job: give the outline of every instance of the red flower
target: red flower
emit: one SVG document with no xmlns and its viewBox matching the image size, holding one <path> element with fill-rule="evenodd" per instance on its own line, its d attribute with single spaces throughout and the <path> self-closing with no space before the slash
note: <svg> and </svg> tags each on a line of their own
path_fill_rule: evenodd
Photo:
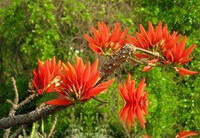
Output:
<svg viewBox="0 0 200 138">
<path fill-rule="evenodd" d="M 153 67 L 151 66 L 144 66 L 144 69 L 143 67 L 142 72 L 146 72 L 150 71 Z"/>
<path fill-rule="evenodd" d="M 170 34 L 166 24 L 163 28 L 162 23 L 163 22 L 159 22 L 155 30 L 151 22 L 149 22 L 148 25 L 148 31 L 145 30 L 142 25 L 139 26 L 140 30 L 140 33 L 136 33 L 136 37 L 128 36 L 128 41 L 135 46 L 150 50 L 155 51 L 159 53 L 163 56 L 164 59 L 159 59 L 159 62 L 160 60 L 162 64 L 184 64 L 192 60 L 193 59 L 188 57 L 194 49 L 195 45 L 190 46 L 189 48 L 185 48 L 186 41 L 186 37 L 184 37 L 181 41 L 181 35 L 176 35 L 179 33 L 175 32 L 172 32 L 174 33 Z M 135 56 L 141 59 L 142 58 L 147 58 L 149 63 L 152 59 L 152 57 L 145 54 L 137 53 L 135 53 Z M 196 71 L 192 72 L 184 71 L 180 70 L 178 74 L 184 75 L 184 73 L 186 73 L 185 75 L 192 75 L 197 73 Z M 144 67 L 142 71 L 146 72 L 152 69 L 152 67 L 148 65 Z M 155 67 L 156 63 L 155 61 L 154 65 Z"/>
<path fill-rule="evenodd" d="M 150 71 L 153 67 L 153 64 L 155 66 L 159 59 L 155 59 L 157 58 L 150 60 L 146 61 L 149 62 L 147 63 L 152 65 L 150 66 L 151 65 L 145 66 L 143 67 L 142 72 L 146 72 Z"/>
<path fill-rule="evenodd" d="M 34 69 L 32 73 L 33 73 L 33 79 L 31 81 L 31 85 L 35 91 L 37 91 L 38 94 L 48 93 L 54 91 L 58 82 L 60 79 L 59 74 L 61 70 L 61 63 L 60 59 L 58 63 L 56 63 L 56 58 L 54 57 L 53 56 L 52 60 L 46 60 L 43 64 L 38 58 L 38 69 L 36 70 Z M 33 92 L 32 89 L 31 92 Z"/>
<path fill-rule="evenodd" d="M 197 132 L 189 131 L 180 131 L 176 136 L 176 138 L 186 138 L 190 136 L 194 136 L 199 134 Z"/>
<path fill-rule="evenodd" d="M 130 43 L 138 47 L 146 49 L 154 48 L 158 49 L 162 51 L 165 51 L 166 49 L 170 49 L 173 45 L 177 43 L 180 37 L 181 36 L 177 36 L 177 32 L 173 32 L 170 36 L 170 34 L 168 30 L 167 24 L 166 23 L 164 27 L 162 27 L 162 22 L 160 21 L 155 29 L 154 28 L 151 22 L 149 20 L 148 25 L 148 30 L 147 32 L 141 24 L 139 25 L 140 31 L 140 33 L 137 32 L 135 37 L 128 35 L 128 39 Z"/>
<path fill-rule="evenodd" d="M 166 63 L 170 63 L 183 64 L 188 62 L 192 60 L 192 58 L 188 58 L 191 53 L 194 50 L 195 46 L 195 45 L 190 46 L 189 48 L 185 49 L 186 37 L 184 37 L 184 39 L 180 42 L 174 45 L 171 49 L 166 51 L 165 57 L 166 59 Z"/>
<path fill-rule="evenodd" d="M 194 75 L 198 73 L 197 71 L 192 71 L 182 68 L 180 68 L 176 67 L 175 69 L 181 76 L 190 75 Z"/>
<path fill-rule="evenodd" d="M 147 98 L 147 94 L 144 90 L 146 86 L 145 79 L 142 80 L 139 84 L 138 88 L 135 88 L 135 81 L 133 80 L 131 80 L 131 76 L 129 73 L 127 82 L 123 85 L 121 85 L 119 86 L 120 96 L 125 100 L 126 104 L 121 110 L 119 114 L 120 118 L 127 126 L 130 129 L 131 126 L 134 126 L 135 122 L 135 118 L 137 118 L 140 124 L 144 129 L 145 127 L 146 120 L 143 116 L 148 114 L 147 110 L 148 102 Z"/>
<path fill-rule="evenodd" d="M 95 52 L 99 54 L 111 54 L 117 52 L 124 46 L 126 42 L 125 37 L 126 39 L 128 29 L 127 28 L 123 31 L 120 30 L 120 23 L 116 23 L 114 28 L 111 34 L 110 29 L 104 22 L 98 22 L 98 30 L 93 27 L 91 29 L 93 33 L 93 38 L 86 34 L 84 35 L 85 39 L 89 42 L 89 47 Z"/>
<path fill-rule="evenodd" d="M 100 73 L 98 70 L 98 60 L 97 60 L 91 65 L 89 61 L 85 66 L 81 58 L 77 57 L 76 62 L 74 66 L 72 65 L 68 62 L 65 64 L 63 64 L 63 73 L 60 74 L 62 82 L 60 83 L 60 87 L 58 91 L 60 97 L 57 99 L 52 100 L 47 102 L 47 104 L 60 106 L 58 105 L 67 105 L 72 104 L 76 102 L 83 102 L 97 95 L 108 88 L 112 83 L 113 83 L 114 79 L 108 81 L 97 85 L 98 80 L 99 82 L 100 77 Z"/>
</svg>

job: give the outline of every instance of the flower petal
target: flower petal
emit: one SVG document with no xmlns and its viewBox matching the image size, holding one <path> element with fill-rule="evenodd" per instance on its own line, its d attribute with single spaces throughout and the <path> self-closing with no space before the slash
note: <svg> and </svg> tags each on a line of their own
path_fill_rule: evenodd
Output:
<svg viewBox="0 0 200 138">
<path fill-rule="evenodd" d="M 69 105 L 73 103 L 71 103 L 66 99 L 55 99 L 53 100 L 47 101 L 46 104 L 51 105 L 60 106 L 65 105 Z"/>
</svg>

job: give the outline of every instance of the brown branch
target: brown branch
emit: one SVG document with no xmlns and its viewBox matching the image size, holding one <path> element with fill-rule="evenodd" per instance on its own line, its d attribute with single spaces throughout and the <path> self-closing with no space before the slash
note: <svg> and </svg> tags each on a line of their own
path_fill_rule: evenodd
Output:
<svg viewBox="0 0 200 138">
<path fill-rule="evenodd" d="M 101 103 L 108 103 L 108 101 L 105 101 L 99 98 L 95 97 L 93 97 L 93 99 Z"/>
<path fill-rule="evenodd" d="M 12 82 L 14 91 L 15 93 L 15 97 L 13 101 L 13 103 L 11 100 L 7 100 L 7 102 L 9 102 L 12 106 L 9 113 L 9 117 L 14 117 L 16 112 L 18 109 L 31 101 L 33 101 L 31 100 L 37 96 L 37 94 L 35 93 L 33 94 L 28 97 L 23 101 L 20 103 L 19 102 L 19 95 L 15 79 L 13 78 L 15 77 L 11 77 Z M 11 130 L 11 128 L 9 128 L 5 130 L 4 133 L 3 137 L 6 138 L 8 138 L 10 134 Z"/>
<path fill-rule="evenodd" d="M 16 111 L 16 107 L 19 101 L 19 97 L 18 90 L 16 85 L 16 81 L 15 81 L 14 77 L 11 77 L 12 82 L 15 94 L 15 97 L 13 102 L 9 100 L 6 100 L 10 103 L 11 103 L 12 106 L 9 113 L 9 117 L 11 117 L 15 116 Z M 6 138 L 8 138 L 10 134 L 11 131 L 9 127 L 8 129 L 5 130 L 4 133 L 3 137 Z"/>
<path fill-rule="evenodd" d="M 16 110 L 17 110 L 21 107 L 30 102 L 36 97 L 39 95 L 37 93 L 33 93 L 33 94 L 29 96 L 23 101 L 17 105 Z"/>
<path fill-rule="evenodd" d="M 7 117 L 0 120 L 0 129 L 6 129 L 14 126 L 18 126 L 30 124 L 39 120 L 49 115 L 61 110 L 65 109 L 68 106 L 61 106 L 55 107 L 57 106 L 50 106 L 48 105 L 42 108 L 38 109 L 37 109 L 26 114 L 14 116 L 12 117 Z"/>
<path fill-rule="evenodd" d="M 106 79 L 107 79 L 107 77 L 114 73 L 117 69 L 119 69 L 122 64 L 127 61 L 136 50 L 136 47 L 132 45 L 128 44 L 126 44 L 119 52 L 113 55 L 106 61 L 105 61 L 100 70 L 101 74 L 101 78 L 99 82 L 98 83 L 98 84 L 102 82 Z M 95 97 L 93 97 L 93 99 L 99 102 L 103 103 L 107 103 L 107 101 L 105 101 L 99 98 Z"/>
<path fill-rule="evenodd" d="M 133 65 L 139 63 L 137 64 L 142 64 L 143 66 L 144 62 L 135 58 L 129 58 L 128 62 L 129 61 L 132 65 L 133 63 Z"/>
<path fill-rule="evenodd" d="M 148 50 L 142 48 L 136 47 L 136 51 L 140 51 L 147 54 L 158 57 L 161 55 L 157 52 L 152 52 Z"/>
<path fill-rule="evenodd" d="M 22 126 L 16 130 L 10 137 L 11 138 L 15 138 L 20 134 L 24 127 L 25 126 Z"/>
<path fill-rule="evenodd" d="M 108 61 L 106 61 L 103 65 L 100 70 L 101 72 L 101 80 L 97 83 L 100 83 L 105 80 L 105 79 L 116 71 L 123 63 L 128 61 L 128 60 L 131 56 L 136 50 L 136 47 L 130 44 L 126 44 L 120 51 L 111 57 L 110 57 Z"/>
<path fill-rule="evenodd" d="M 19 96 L 18 91 L 16 84 L 16 82 L 14 78 L 15 77 L 11 77 L 12 82 L 14 89 L 15 95 L 14 104 L 18 104 L 19 100 Z"/>
<path fill-rule="evenodd" d="M 142 48 L 136 47 L 136 51 L 140 51 L 149 55 L 160 58 L 161 59 L 164 61 L 165 61 L 165 58 L 157 52 L 153 52 Z"/>
</svg>

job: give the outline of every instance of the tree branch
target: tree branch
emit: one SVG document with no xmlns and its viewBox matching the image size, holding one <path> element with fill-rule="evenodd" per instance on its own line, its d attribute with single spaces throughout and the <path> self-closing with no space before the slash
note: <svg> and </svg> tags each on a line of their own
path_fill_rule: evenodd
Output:
<svg viewBox="0 0 200 138">
<path fill-rule="evenodd" d="M 134 52 L 135 54 L 136 48 L 136 47 L 130 44 L 126 44 L 119 52 L 113 55 L 109 59 L 109 60 L 104 63 L 100 70 L 101 72 L 101 80 L 97 83 L 100 83 L 105 80 L 105 79 L 116 71 L 123 63 L 128 61 L 128 60 L 131 56 L 131 54 L 132 56 Z"/>
<path fill-rule="evenodd" d="M 10 137 L 11 138 L 15 138 L 20 134 L 24 127 L 25 126 L 22 126 L 18 128 Z"/>
<path fill-rule="evenodd" d="M 23 101 L 17 105 L 16 110 L 17 110 L 21 107 L 33 100 L 34 98 L 38 96 L 38 94 L 37 93 L 33 93 L 33 94 L 29 96 Z"/>
<path fill-rule="evenodd" d="M 17 90 L 16 82 L 14 78 L 15 77 L 11 77 L 12 82 L 15 94 L 15 98 L 14 98 L 13 102 L 9 100 L 6 100 L 10 103 L 11 103 L 12 106 L 9 113 L 9 117 L 11 117 L 15 116 L 16 110 L 16 106 L 18 105 L 19 99 L 18 88 Z M 4 131 L 4 135 L 3 136 L 4 138 L 8 138 L 10 134 L 11 130 L 9 129 L 11 128 L 7 129 Z"/>
<path fill-rule="evenodd" d="M 65 109 L 68 106 L 51 106 L 47 105 L 47 106 L 35 110 L 26 114 L 14 116 L 12 117 L 7 117 L 0 120 L 0 129 L 6 129 L 11 127 L 16 126 L 26 125 L 37 121 L 49 115 L 61 110 Z"/>
</svg>

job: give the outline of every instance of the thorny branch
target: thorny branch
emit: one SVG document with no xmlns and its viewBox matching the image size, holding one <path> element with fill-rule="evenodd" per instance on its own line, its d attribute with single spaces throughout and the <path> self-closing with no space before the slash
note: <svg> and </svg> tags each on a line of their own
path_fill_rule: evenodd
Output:
<svg viewBox="0 0 200 138">
<path fill-rule="evenodd" d="M 16 113 L 17 110 L 24 105 L 28 103 L 36 96 L 38 95 L 35 93 L 26 98 L 25 100 L 20 103 L 19 102 L 19 95 L 15 79 L 13 78 L 15 77 L 11 77 L 12 82 L 15 95 L 15 97 L 13 101 L 13 103 L 11 100 L 7 100 L 7 102 L 11 103 L 12 106 L 9 113 L 9 117 L 14 117 Z M 8 138 L 10 134 L 11 131 L 9 127 L 8 129 L 5 130 L 4 133 L 3 137 L 6 138 Z"/>
<path fill-rule="evenodd" d="M 9 117 L 13 117 L 15 115 L 16 111 L 16 107 L 19 101 L 19 97 L 18 90 L 16 85 L 16 81 L 15 81 L 14 77 L 11 77 L 12 82 L 15 94 L 15 97 L 13 102 L 12 102 L 8 100 L 8 103 L 9 101 L 12 105 L 12 106 L 9 113 Z M 11 131 L 9 127 L 8 129 L 5 130 L 4 133 L 3 137 L 6 138 L 8 138 L 10 134 Z"/>
<path fill-rule="evenodd" d="M 65 109 L 65 108 L 69 106 L 57 106 L 57 107 L 47 105 L 49 106 L 44 106 L 36 109 L 28 113 L 21 115 L 11 116 L 4 118 L 3 117 L 0 121 L 0 129 L 5 129 L 16 126 L 20 126 L 30 124 L 39 120 L 49 115 L 53 114 L 58 111 Z M 157 57 L 159 57 L 159 55 L 157 52 L 156 54 L 151 52 L 143 49 L 139 49 L 136 47 L 132 45 L 128 44 L 126 44 L 119 52 L 114 55 L 104 64 L 103 65 L 100 70 L 101 70 L 101 80 L 98 82 L 100 83 L 106 79 L 107 79 L 107 77 L 114 73 L 124 62 L 128 62 L 131 57 L 136 50 L 142 51 Z M 28 100 L 25 102 L 19 103 L 20 107 L 32 100 L 36 95 L 32 94 L 34 95 L 29 96 Z"/>
</svg>

